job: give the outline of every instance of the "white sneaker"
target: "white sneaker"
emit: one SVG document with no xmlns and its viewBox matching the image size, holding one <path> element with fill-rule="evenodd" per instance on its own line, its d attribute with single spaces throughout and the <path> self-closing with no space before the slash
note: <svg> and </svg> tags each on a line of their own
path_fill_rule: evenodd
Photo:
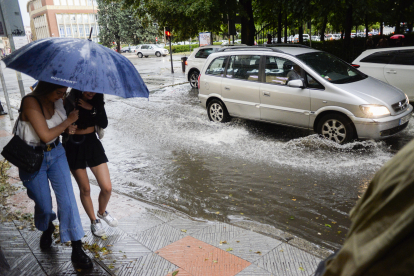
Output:
<svg viewBox="0 0 414 276">
<path fill-rule="evenodd" d="M 101 219 L 105 221 L 109 226 L 114 227 L 118 226 L 118 222 L 116 218 L 113 218 L 106 210 L 103 215 L 99 214 L 99 212 L 97 212 L 97 216 Z"/>
<path fill-rule="evenodd" d="M 96 236 L 103 237 L 101 236 L 105 235 L 105 231 L 101 222 L 99 219 L 96 219 L 95 221 L 91 223 L 91 229 L 92 233 Z"/>
</svg>

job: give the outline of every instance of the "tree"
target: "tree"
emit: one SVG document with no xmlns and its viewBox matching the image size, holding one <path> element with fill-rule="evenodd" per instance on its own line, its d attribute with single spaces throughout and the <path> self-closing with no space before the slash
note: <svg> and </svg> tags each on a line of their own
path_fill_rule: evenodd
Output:
<svg viewBox="0 0 414 276">
<path fill-rule="evenodd" d="M 104 0 L 98 0 L 98 22 L 100 30 L 99 34 L 99 38 L 102 44 L 106 46 L 111 46 L 115 41 L 118 52 L 120 52 L 121 43 L 134 44 L 149 41 L 154 41 L 157 34 L 157 29 L 152 25 L 152 21 L 149 15 L 138 16 L 137 11 L 130 8 L 122 7 L 121 3 L 113 2 L 108 2 Z"/>
</svg>

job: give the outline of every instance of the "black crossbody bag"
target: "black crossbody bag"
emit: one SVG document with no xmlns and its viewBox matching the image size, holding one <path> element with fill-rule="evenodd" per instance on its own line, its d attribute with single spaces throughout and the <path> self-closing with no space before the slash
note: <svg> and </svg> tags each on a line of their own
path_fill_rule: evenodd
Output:
<svg viewBox="0 0 414 276">
<path fill-rule="evenodd" d="M 9 142 L 3 149 L 1 153 L 4 157 L 4 158 L 17 167 L 29 173 L 33 173 L 39 171 L 43 161 L 44 155 L 43 147 L 33 147 L 29 145 L 17 135 L 15 132 L 13 138 Z M 15 127 L 16 128 L 20 120 L 22 109 L 22 104 L 25 97 L 24 97 L 21 103 L 18 120 Z M 43 116 L 44 114 L 42 105 L 40 101 L 37 97 L 28 95 L 27 97 L 34 97 L 38 102 L 42 111 Z M 42 141 L 42 145 L 46 145 Z"/>
</svg>

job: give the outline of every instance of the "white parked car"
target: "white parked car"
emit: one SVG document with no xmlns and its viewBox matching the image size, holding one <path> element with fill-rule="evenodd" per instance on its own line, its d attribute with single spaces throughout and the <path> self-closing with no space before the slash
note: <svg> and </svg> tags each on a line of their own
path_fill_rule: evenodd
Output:
<svg viewBox="0 0 414 276">
<path fill-rule="evenodd" d="M 410 101 L 414 101 L 414 46 L 407 46 L 409 47 L 386 48 L 366 50 L 351 63 L 362 72 L 370 76 L 392 85 L 402 90 L 409 97 Z"/>
<path fill-rule="evenodd" d="M 312 130 L 326 138 L 341 144 L 360 138 L 367 139 L 381 139 L 392 136 L 406 128 L 412 115 L 413 108 L 409 103 L 407 96 L 398 89 L 366 75 L 340 59 L 328 53 L 307 47 L 282 47 L 250 47 L 221 49 L 208 57 L 201 71 L 198 83 L 200 104 L 206 108 L 209 119 L 215 122 L 225 122 L 235 117 L 297 127 Z"/>
<path fill-rule="evenodd" d="M 154 55 L 158 57 L 165 56 L 169 54 L 169 51 L 161 46 L 162 45 L 154 44 L 144 44 L 137 46 L 136 53 L 137 51 L 137 56 L 140 58 L 145 57 L 143 56 L 147 57 L 151 55 Z"/>
</svg>

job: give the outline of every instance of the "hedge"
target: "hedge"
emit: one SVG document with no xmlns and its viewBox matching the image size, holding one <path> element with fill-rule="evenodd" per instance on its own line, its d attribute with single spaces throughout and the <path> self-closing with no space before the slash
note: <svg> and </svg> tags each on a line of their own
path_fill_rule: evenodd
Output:
<svg viewBox="0 0 414 276">
<path fill-rule="evenodd" d="M 190 45 L 172 45 L 171 48 L 172 52 L 174 53 L 189 52 L 190 50 Z M 194 49 L 199 47 L 199 44 L 191 44 L 191 49 L 194 50 Z M 212 44 L 216 45 L 220 45 L 223 43 L 221 42 L 215 42 Z M 165 47 L 165 49 L 170 50 L 169 45 Z"/>
</svg>

